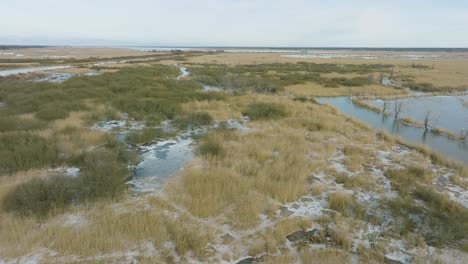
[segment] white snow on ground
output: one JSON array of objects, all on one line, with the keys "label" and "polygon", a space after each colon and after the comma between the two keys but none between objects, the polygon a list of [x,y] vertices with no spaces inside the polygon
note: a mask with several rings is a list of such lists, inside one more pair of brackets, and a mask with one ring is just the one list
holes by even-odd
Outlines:
[{"label": "white snow on ground", "polygon": [[56,256],[58,254],[57,253],[53,251],[46,248],[42,248],[40,249],[35,251],[31,253],[24,256],[20,257],[17,259],[4,259],[0,258],[0,263],[5,264],[13,264],[17,263],[24,264],[35,264],[44,263],[43,259]]},{"label": "white snow on ground", "polygon": [[203,85],[203,91],[208,91],[206,92],[215,91],[223,91],[225,90],[221,87],[215,86]]},{"label": "white snow on ground", "polygon": [[413,257],[411,257],[405,249],[405,246],[404,241],[400,240],[396,240],[392,239],[388,245],[386,249],[387,253],[385,256],[388,260],[398,261],[405,264],[408,263],[412,263],[413,261]]},{"label": "white snow on ground", "polygon": [[88,220],[83,215],[78,213],[79,214],[68,214],[64,215],[62,220],[64,225],[71,226],[76,228],[80,228],[85,226],[88,224]]},{"label": "white snow on ground", "polygon": [[104,121],[96,124],[91,128],[98,130],[106,132],[110,132],[111,131],[119,128],[123,128],[126,124],[126,121],[122,120],[111,120],[109,121]]},{"label": "white snow on ground", "polygon": [[466,208],[468,208],[468,191],[463,188],[460,186],[456,185],[451,182],[450,178],[453,174],[452,172],[448,172],[434,179],[433,184],[437,185],[441,187],[446,190],[451,200],[461,205]]},{"label": "white snow on ground", "polygon": [[76,177],[79,175],[80,171],[80,169],[76,167],[72,167],[64,166],[65,167],[60,167],[48,169],[48,172],[57,173],[63,174],[63,175],[71,177]]},{"label": "white snow on ground", "polygon": [[[297,201],[284,205],[285,208],[292,213],[291,216],[296,216],[316,218],[320,217],[323,213],[322,211],[326,208],[328,204],[325,198],[318,199],[313,196],[303,196]],[[277,214],[281,213],[280,209]]]}]

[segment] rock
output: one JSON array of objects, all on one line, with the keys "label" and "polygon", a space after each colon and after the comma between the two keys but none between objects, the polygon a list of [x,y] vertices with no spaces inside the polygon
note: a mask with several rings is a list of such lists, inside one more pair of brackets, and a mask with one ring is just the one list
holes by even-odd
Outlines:
[{"label": "rock", "polygon": [[246,258],[236,263],[239,264],[255,264],[256,262],[255,258],[251,257],[247,257],[249,258]]},{"label": "rock", "polygon": [[287,236],[287,239],[291,242],[295,243],[305,239],[307,234],[305,231],[299,230]]},{"label": "rock", "polygon": [[280,209],[281,213],[280,211],[280,216],[283,217],[288,217],[294,212],[290,211],[287,207],[282,206]]},{"label": "rock", "polygon": [[307,232],[306,235],[307,240],[311,243],[316,243],[316,244],[325,242],[323,240],[324,236],[323,238],[322,234],[319,229],[314,229],[312,230]]},{"label": "rock", "polygon": [[228,233],[227,233],[223,235],[222,234],[221,239],[223,239],[223,244],[228,244],[232,242],[235,238],[233,236]]},{"label": "rock", "polygon": [[384,262],[390,264],[404,264],[404,263],[398,260],[392,259],[386,256],[384,258]]}]

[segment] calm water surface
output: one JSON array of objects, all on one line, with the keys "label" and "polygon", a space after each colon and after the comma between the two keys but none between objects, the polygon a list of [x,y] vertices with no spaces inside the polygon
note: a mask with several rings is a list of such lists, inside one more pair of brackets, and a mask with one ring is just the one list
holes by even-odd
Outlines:
[{"label": "calm water surface", "polygon": [[[464,162],[466,164],[468,164],[468,143],[457,140],[452,140],[442,135],[437,135],[430,133],[424,133],[424,129],[413,126],[405,125],[399,122],[394,122],[393,117],[385,117],[382,115],[354,105],[349,97],[336,97],[334,98],[318,98],[318,102],[327,103],[336,107],[342,112],[365,122],[376,129],[384,129],[390,133],[398,135],[405,140],[414,144],[425,144],[447,157]],[[417,116],[425,112],[429,109],[438,109],[439,120],[446,118],[453,121],[440,122],[440,124],[449,124],[448,129],[452,128],[456,130],[466,125],[466,119],[468,116],[459,112],[460,108],[456,104],[442,103],[446,101],[440,101],[435,108],[425,105],[425,110],[415,111],[414,115]],[[410,113],[410,109],[419,109],[419,102],[410,101],[406,113]],[[421,101],[423,102],[430,100],[439,100],[438,98],[432,99],[428,97]],[[451,98],[447,103],[452,101]]]}]

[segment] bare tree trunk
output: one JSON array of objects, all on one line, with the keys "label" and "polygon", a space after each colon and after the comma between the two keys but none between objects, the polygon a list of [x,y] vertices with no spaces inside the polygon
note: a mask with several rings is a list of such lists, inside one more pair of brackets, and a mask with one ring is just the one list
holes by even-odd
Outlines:
[{"label": "bare tree trunk", "polygon": [[398,99],[395,99],[395,104],[394,115],[394,119],[397,120],[399,116],[400,112],[401,113],[403,105],[403,102],[398,102]]},{"label": "bare tree trunk", "polygon": [[388,102],[386,100],[385,102],[384,100],[383,105],[382,113],[385,114],[386,111],[388,106]]},{"label": "bare tree trunk", "polygon": [[462,140],[467,141],[468,139],[468,129],[462,129],[460,133],[460,136]]},{"label": "bare tree trunk", "polygon": [[431,120],[431,111],[427,111],[425,117],[424,121],[424,125],[425,131],[428,131],[429,127],[429,124]]}]

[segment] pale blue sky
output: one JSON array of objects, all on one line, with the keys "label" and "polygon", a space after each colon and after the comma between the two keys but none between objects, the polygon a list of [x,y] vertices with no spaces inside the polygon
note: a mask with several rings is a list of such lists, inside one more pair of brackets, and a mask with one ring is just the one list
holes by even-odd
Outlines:
[{"label": "pale blue sky", "polygon": [[57,44],[94,45],[99,44],[132,45],[249,46],[303,46],[316,47],[320,46],[339,47],[468,47],[468,0],[430,0],[354,1],[334,0],[330,1],[300,0],[259,0],[255,1],[233,0],[164,1],[160,0],[134,0],[130,1],[118,0],[0,0],[0,44]]}]

